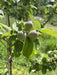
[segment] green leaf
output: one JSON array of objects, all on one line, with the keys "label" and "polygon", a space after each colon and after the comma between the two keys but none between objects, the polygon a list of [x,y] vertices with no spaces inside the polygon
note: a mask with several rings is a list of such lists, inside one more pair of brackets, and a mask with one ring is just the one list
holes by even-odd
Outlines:
[{"label": "green leaf", "polygon": [[4,75],[7,75],[8,71],[7,67],[3,72]]},{"label": "green leaf", "polygon": [[13,30],[12,29],[6,25],[5,25],[1,23],[0,22],[0,26],[1,26],[5,29],[9,31]]},{"label": "green leaf", "polygon": [[0,32],[0,38],[2,38],[2,34],[4,33]]},{"label": "green leaf", "polygon": [[16,35],[10,35],[8,38],[9,45],[12,47],[14,44],[16,39]]},{"label": "green leaf", "polygon": [[18,31],[18,28],[16,22],[12,25],[13,30]]},{"label": "green leaf", "polygon": [[37,7],[33,5],[31,5],[31,8],[37,9]]},{"label": "green leaf", "polygon": [[41,32],[54,37],[57,38],[57,31],[52,30],[47,28],[44,28],[39,31]]},{"label": "green leaf", "polygon": [[36,54],[36,52],[35,48],[31,39],[27,37],[24,44],[23,49],[23,55],[28,58],[30,59],[31,58],[35,55],[33,54]]},{"label": "green leaf", "polygon": [[5,32],[7,33],[3,33],[2,36],[10,36],[10,32]]},{"label": "green leaf", "polygon": [[40,29],[41,27],[41,26],[39,21],[34,21],[33,23],[34,25],[33,29],[36,30]]},{"label": "green leaf", "polygon": [[0,27],[0,31],[3,32],[6,30],[1,26]]},{"label": "green leaf", "polygon": [[0,15],[1,13],[0,18],[1,20],[4,16],[4,14],[2,10],[0,10]]},{"label": "green leaf", "polygon": [[23,43],[21,41],[17,40],[16,40],[14,44],[14,48],[13,53],[14,51],[13,56],[18,57],[20,56],[23,46]]},{"label": "green leaf", "polygon": [[44,9],[45,14],[47,14],[47,8]]},{"label": "green leaf", "polygon": [[45,74],[46,74],[47,70],[46,66],[42,66],[42,73]]},{"label": "green leaf", "polygon": [[0,30],[0,35],[3,34]]}]

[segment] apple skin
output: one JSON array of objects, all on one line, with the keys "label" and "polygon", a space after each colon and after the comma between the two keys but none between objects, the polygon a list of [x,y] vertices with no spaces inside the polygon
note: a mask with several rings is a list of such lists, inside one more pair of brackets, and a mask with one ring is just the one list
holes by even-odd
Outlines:
[{"label": "apple skin", "polygon": [[30,31],[33,27],[33,22],[31,21],[29,21],[25,23],[25,29],[26,31]]},{"label": "apple skin", "polygon": [[17,37],[19,41],[20,40],[21,42],[25,42],[24,41],[26,37],[26,33],[22,31],[18,31]]},{"label": "apple skin", "polygon": [[39,34],[36,30],[33,30],[29,32],[28,35],[31,40],[33,40],[38,39],[36,38],[40,35]]}]

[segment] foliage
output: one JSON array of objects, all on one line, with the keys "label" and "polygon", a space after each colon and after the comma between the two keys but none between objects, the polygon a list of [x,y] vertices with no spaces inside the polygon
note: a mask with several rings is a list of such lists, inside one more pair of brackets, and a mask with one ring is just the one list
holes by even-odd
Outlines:
[{"label": "foliage", "polygon": [[[27,0],[20,0],[19,2],[11,0],[3,0],[1,1],[0,2],[0,10],[2,7],[2,9],[6,15],[8,14],[13,17],[19,20],[23,19],[24,20],[28,20],[29,15],[31,14],[33,14],[32,11],[31,7],[30,0],[26,1]],[[33,6],[32,8],[34,8]],[[15,11],[15,12],[14,13],[14,11]],[[25,13],[25,11],[26,11],[26,12]],[[33,15],[31,15],[31,16],[32,16]]]},{"label": "foliage", "polygon": [[56,38],[57,38],[57,31],[54,31],[50,29],[45,28],[41,30],[42,33],[47,34]]},{"label": "foliage", "polygon": [[13,51],[12,56],[19,57],[21,53],[23,47],[23,43],[21,41],[17,40],[16,40],[14,44],[14,48]]},{"label": "foliage", "polygon": [[[45,40],[45,45],[47,41],[47,46],[44,47],[48,47],[46,49],[48,53],[50,53],[48,51],[50,50],[53,49],[53,51],[52,51],[52,55],[51,54],[45,54],[41,57],[40,53],[37,54],[34,43],[36,43],[35,41],[33,41],[27,36],[25,42],[21,42],[21,41],[17,40],[17,31],[12,31],[12,29],[11,28],[10,29],[8,27],[2,24],[0,24],[1,26],[4,27],[5,30],[10,30],[10,32],[8,36],[8,32],[2,34],[2,37],[5,37],[5,39],[8,39],[9,40],[9,45],[10,45],[10,47],[15,47],[13,48],[13,53],[12,53],[12,56],[16,57],[16,56],[19,57],[21,53],[22,54],[23,53],[24,56],[30,59],[30,62],[31,62],[30,72],[32,69],[35,69],[35,71],[39,71],[39,70],[42,70],[42,73],[44,73],[45,74],[47,71],[46,71],[48,69],[48,70],[53,70],[56,69],[56,63],[57,61],[56,60],[57,60],[57,58],[56,58],[56,50],[54,54],[54,50],[56,46],[56,43],[54,44],[54,47],[53,47],[53,43],[55,40],[51,43],[50,42],[52,41],[52,39],[48,41],[48,40]],[[40,36],[43,35],[43,37],[45,38],[44,36],[43,33],[45,33],[46,32],[46,30],[49,30],[49,32],[48,33],[46,33],[46,35],[50,35],[50,36],[53,36],[51,34],[54,34],[55,31],[51,30],[51,34],[49,34],[50,31],[50,29],[46,29],[46,28],[43,29],[39,31],[41,32]],[[37,43],[37,48],[39,48],[39,50],[40,50],[43,44],[42,41],[41,41],[41,43],[39,43],[40,48],[38,47],[38,43]],[[34,54],[37,54],[36,56],[38,55],[38,57],[35,57],[34,61],[32,57],[34,56]],[[39,56],[40,56],[40,58],[38,59]],[[38,60],[35,62],[36,59]],[[46,36],[47,38],[49,37]],[[50,48],[50,46],[52,47]],[[49,50],[47,50],[49,48]],[[45,52],[44,50],[43,52]],[[49,55],[51,55],[51,57]],[[37,67],[36,65],[38,65]],[[42,42],[42,45],[41,45]],[[51,66],[54,65],[54,66]],[[1,39],[3,39],[1,38]],[[43,69],[43,68],[45,68]],[[2,32],[3,32],[3,31]],[[27,33],[28,34],[28,33]],[[7,34],[7,35],[6,34]],[[40,37],[39,37],[40,38]],[[41,39],[40,39],[41,40]],[[22,48],[23,47],[23,48]],[[39,55],[38,54],[39,54]],[[32,58],[32,59],[31,58]],[[51,61],[50,61],[51,60]],[[54,60],[54,61],[53,60]],[[32,64],[33,63],[33,64]],[[50,67],[49,67],[50,66]]]},{"label": "foliage", "polygon": [[33,21],[34,26],[33,29],[38,30],[41,28],[40,22],[38,21]]},{"label": "foliage", "polygon": [[[5,45],[6,46],[7,45],[5,41],[3,39],[2,42],[0,40],[0,59],[3,60],[3,59],[7,60],[7,55],[6,57],[7,53]],[[3,44],[4,42],[5,46]]]},{"label": "foliage", "polygon": [[23,55],[27,57],[27,58],[31,58],[35,55],[33,54],[36,54],[36,49],[35,51],[33,43],[31,39],[27,37],[25,41],[25,43],[23,49]]},{"label": "foliage", "polygon": [[[37,7],[36,14],[34,15],[39,15],[43,17],[45,17],[42,15],[45,15],[48,11],[48,13],[52,13],[53,8],[55,7],[57,3],[56,0],[54,0],[52,3],[52,0],[47,1],[49,0],[31,0],[35,7],[36,6]],[[48,6],[48,8],[45,7]],[[50,9],[51,9],[51,10],[50,11]]]},{"label": "foliage", "polygon": [[[32,3],[35,4],[33,5],[37,7],[37,10],[35,11],[37,11],[35,15],[41,15],[39,14],[43,15],[44,11],[44,7],[46,6],[43,5],[46,5],[48,0],[32,0]],[[42,9],[42,7],[43,7],[43,8]]]},{"label": "foliage", "polygon": [[[20,42],[20,40],[18,39],[19,37],[17,37],[18,34],[17,34],[18,31],[17,32],[16,31],[14,32],[14,31],[12,31],[12,29],[5,25],[2,24],[0,24],[1,26],[4,27],[5,30],[5,32],[6,30],[9,30],[9,32],[6,32],[6,33],[2,33],[2,37],[1,38],[4,37],[5,39],[8,39],[8,43],[9,43],[10,47],[14,46],[15,47],[15,50],[12,51],[15,51],[15,52],[12,53],[16,53],[16,51],[15,50],[17,50],[20,49],[18,45],[20,45],[20,47],[23,47],[21,46],[22,41]],[[27,34],[26,38],[27,40],[25,42],[27,42],[24,44],[23,54],[24,54],[24,52],[26,52],[26,51],[24,51],[24,50],[28,50],[30,54],[28,54],[26,53],[26,55],[25,55],[27,57],[27,56],[30,56],[30,54],[32,54],[32,53],[30,53],[30,51],[32,52],[33,50],[36,50],[34,49],[33,42],[30,38],[29,39],[27,39],[27,36],[29,37],[28,35],[29,32]],[[29,48],[30,47],[30,45],[32,45],[31,48]],[[28,46],[26,47],[26,45]],[[2,32],[3,32],[3,29]],[[29,42],[29,41],[31,41]],[[31,44],[30,43],[31,42]],[[25,49],[25,48],[27,48]],[[31,48],[33,48],[31,49]],[[24,28],[25,28],[25,27]],[[16,40],[17,40],[17,41]],[[18,40],[19,40],[19,41]],[[23,43],[24,43],[24,42]],[[29,45],[29,46],[28,45]],[[31,50],[32,50],[32,51]],[[35,52],[34,52],[35,53]],[[17,54],[18,54],[18,53]],[[15,55],[15,54],[14,55]]]},{"label": "foliage", "polygon": [[[51,51],[48,52],[48,54],[43,54],[43,56],[41,56],[41,53],[36,57],[36,59],[31,60],[31,66],[29,71],[31,71],[34,70],[34,73],[35,71],[40,71],[41,70],[44,75],[47,72],[47,70],[51,71],[56,69],[56,63],[57,63],[57,50]],[[39,56],[40,55],[40,57]],[[36,60],[36,59],[38,59]],[[37,61],[35,62],[35,61]]]},{"label": "foliage", "polygon": [[[21,0],[18,2],[14,0],[15,1],[10,0],[6,1],[8,0],[2,0],[0,4],[1,9],[4,11],[4,15],[5,13],[7,17],[8,15],[13,17],[19,20],[23,20],[18,23],[20,24],[16,23],[17,25],[16,27],[14,22],[14,26],[13,24],[12,28],[7,26],[8,25],[5,25],[1,23],[0,24],[0,37],[1,41],[3,39],[7,44],[7,50],[8,50],[10,55],[9,59],[9,63],[11,63],[12,62],[11,57],[20,57],[18,56],[23,55],[23,58],[26,58],[31,64],[29,67],[29,72],[30,72],[34,69],[36,73],[36,71],[40,71],[41,70],[44,75],[47,71],[47,70],[51,71],[56,69],[57,63],[57,50],[54,49],[57,49],[57,44],[53,38],[50,38],[50,41],[49,38],[49,37],[53,37],[57,38],[57,31],[54,31],[46,28],[42,28],[42,27],[38,21],[34,21],[33,24],[34,22],[34,26],[30,31],[26,31],[25,28],[25,21],[24,23],[25,19],[27,22],[29,15],[31,18],[33,13],[32,11],[32,7],[34,11],[34,9],[38,9],[33,5],[31,5],[31,3],[33,4],[32,2],[34,1],[30,0]],[[41,12],[42,10],[44,14],[45,11],[45,18],[47,15],[48,21],[44,22],[43,25],[44,25],[51,19],[50,17],[55,13],[57,13],[57,8],[56,8],[57,6],[55,1],[55,7],[53,3],[52,7],[44,7],[43,4],[46,5],[46,1],[44,0],[42,0],[43,2],[42,4],[41,0],[39,0],[41,2],[39,2],[42,7],[43,5],[44,12],[41,8]],[[38,37],[34,40],[33,40],[27,35],[29,34],[31,30],[35,30],[39,32],[36,33],[39,33],[40,36]],[[22,41],[18,38],[20,37],[17,37],[19,31],[24,31],[22,32],[26,33],[26,39],[25,37],[24,41]],[[39,49],[43,50],[43,51],[40,52],[39,50],[41,50]],[[43,45],[45,44],[45,48],[42,47],[44,47]],[[34,0],[35,3],[37,0]],[[41,37],[43,38],[45,39],[41,39]],[[47,50],[48,51],[44,51],[45,50],[43,49]],[[10,50],[11,48],[12,50],[12,51]],[[2,56],[1,54],[0,58]],[[23,38],[22,35],[21,37]],[[47,39],[45,38],[48,37]],[[2,41],[1,42],[2,44]],[[36,54],[38,55],[35,55]],[[7,72],[7,69],[6,70]]]},{"label": "foliage", "polygon": [[57,19],[56,21],[57,14],[54,14],[53,18],[50,20],[50,24],[54,25],[52,26],[57,26]]},{"label": "foliage", "polygon": [[39,47],[40,45],[39,49],[41,52],[45,52],[46,53],[51,50],[52,51],[55,49],[57,49],[57,39],[51,36],[43,34],[43,37],[39,37]]}]

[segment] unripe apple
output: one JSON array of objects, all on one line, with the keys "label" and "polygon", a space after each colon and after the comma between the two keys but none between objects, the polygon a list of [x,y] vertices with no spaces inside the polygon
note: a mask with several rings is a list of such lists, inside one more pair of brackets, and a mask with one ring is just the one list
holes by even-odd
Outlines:
[{"label": "unripe apple", "polygon": [[40,35],[39,34],[36,30],[32,30],[32,31],[28,33],[29,38],[32,40],[38,39],[36,38]]},{"label": "unripe apple", "polygon": [[21,42],[25,42],[24,41],[26,37],[26,33],[22,31],[18,31],[17,37]]},{"label": "unripe apple", "polygon": [[31,21],[29,21],[25,23],[25,29],[26,31],[30,31],[33,27],[33,22]]}]

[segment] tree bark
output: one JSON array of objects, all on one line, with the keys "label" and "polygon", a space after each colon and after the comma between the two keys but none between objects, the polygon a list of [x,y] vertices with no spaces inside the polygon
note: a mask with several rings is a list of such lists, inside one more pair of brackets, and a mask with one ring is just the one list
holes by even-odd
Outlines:
[{"label": "tree bark", "polygon": [[9,43],[7,41],[7,51],[8,63],[8,75],[12,75],[12,62],[11,51],[12,51],[10,47],[9,48]]},{"label": "tree bark", "polygon": [[[7,38],[7,52],[8,64],[8,75],[12,75],[12,60],[11,53],[12,49],[11,49]],[[10,26],[10,22],[9,15],[6,11],[6,16],[7,26]]]},{"label": "tree bark", "polygon": [[10,26],[10,21],[8,12],[6,12],[6,16],[7,26]]}]

